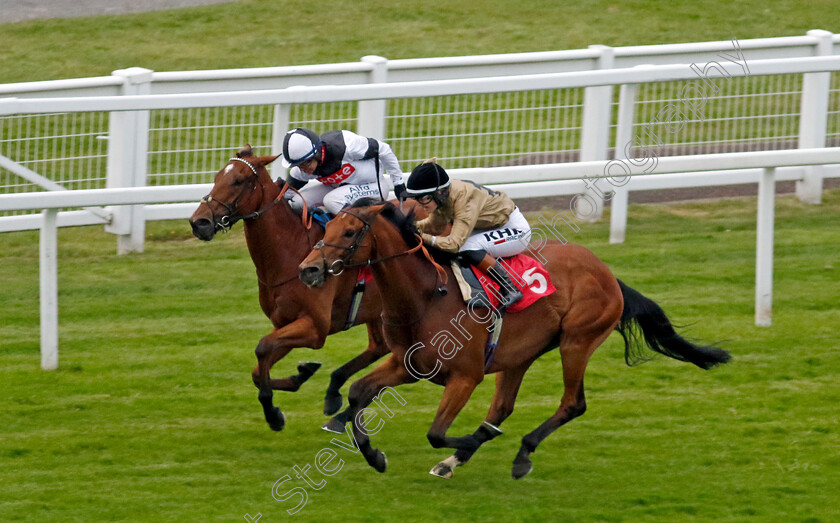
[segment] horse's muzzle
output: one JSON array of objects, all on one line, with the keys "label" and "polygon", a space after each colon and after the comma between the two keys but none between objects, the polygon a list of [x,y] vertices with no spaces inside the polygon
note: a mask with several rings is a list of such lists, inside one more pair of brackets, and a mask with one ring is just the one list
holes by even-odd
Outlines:
[{"label": "horse's muzzle", "polygon": [[206,218],[199,218],[195,220],[190,219],[190,223],[194,236],[203,241],[209,241],[215,236],[216,228],[212,221]]},{"label": "horse's muzzle", "polygon": [[299,279],[308,287],[320,287],[325,282],[326,274],[323,266],[315,265],[309,265],[303,266],[303,265],[299,267]]}]

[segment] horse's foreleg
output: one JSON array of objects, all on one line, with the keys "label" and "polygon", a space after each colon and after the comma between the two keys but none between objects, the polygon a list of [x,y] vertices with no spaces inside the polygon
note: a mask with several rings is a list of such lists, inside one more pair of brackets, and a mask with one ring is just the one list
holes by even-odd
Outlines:
[{"label": "horse's foreleg", "polygon": [[475,451],[479,445],[478,440],[472,435],[460,437],[447,437],[446,432],[455,418],[467,402],[478,383],[474,378],[467,376],[453,376],[448,379],[437,413],[428,433],[427,437],[432,447],[437,448],[445,447]]},{"label": "horse's foreleg", "polygon": [[255,370],[254,380],[259,389],[258,398],[263,407],[266,420],[271,428],[276,431],[282,430],[285,424],[285,420],[280,408],[273,406],[273,389],[286,390],[295,390],[312,375],[320,364],[304,364],[298,367],[299,375],[275,380],[270,379],[270,370],[273,365],[288,354],[294,347],[313,347],[318,346],[318,334],[311,319],[307,317],[302,317],[294,322],[273,331],[261,339],[255,351],[258,360],[258,364]]},{"label": "horse's foreleg", "polygon": [[388,359],[370,373],[351,385],[348,396],[351,426],[356,444],[368,463],[379,472],[385,472],[387,462],[384,453],[377,449],[372,448],[368,430],[365,423],[363,410],[376,398],[383,389],[417,381],[417,379],[411,376],[395,355],[391,355]]},{"label": "horse's foreleg", "polygon": [[[367,323],[369,338],[369,344],[366,350],[332,372],[329,385],[326,392],[324,408],[324,415],[334,415],[342,405],[342,397],[340,389],[352,375],[365,368],[389,352],[382,333],[381,321]],[[348,419],[342,423],[335,419],[330,421],[324,426],[340,424],[342,428]]]},{"label": "horse's foreleg", "polygon": [[487,416],[482,424],[472,435],[478,445],[472,449],[458,449],[453,455],[437,464],[429,473],[444,478],[451,478],[455,468],[468,462],[481,445],[502,434],[502,430],[498,428],[506,418],[512,414],[516,398],[525,373],[533,361],[528,361],[526,364],[514,369],[499,372],[496,376],[496,386],[494,396]]}]

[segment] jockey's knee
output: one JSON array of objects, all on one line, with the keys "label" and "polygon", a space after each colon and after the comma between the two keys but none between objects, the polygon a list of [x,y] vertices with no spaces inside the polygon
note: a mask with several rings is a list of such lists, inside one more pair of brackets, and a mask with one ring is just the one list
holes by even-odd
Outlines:
[{"label": "jockey's knee", "polygon": [[325,209],[332,215],[336,215],[347,205],[353,203],[343,196],[343,194],[334,194],[338,191],[333,191],[333,192],[324,197],[323,204]]},{"label": "jockey's knee", "polygon": [[296,195],[293,198],[289,199],[289,204],[292,209],[299,212],[302,211],[303,207],[303,199]]},{"label": "jockey's knee", "polygon": [[459,252],[458,255],[462,262],[463,263],[468,265],[475,266],[479,265],[484,258],[487,254],[487,251],[480,249],[476,249],[474,250],[464,250]]}]

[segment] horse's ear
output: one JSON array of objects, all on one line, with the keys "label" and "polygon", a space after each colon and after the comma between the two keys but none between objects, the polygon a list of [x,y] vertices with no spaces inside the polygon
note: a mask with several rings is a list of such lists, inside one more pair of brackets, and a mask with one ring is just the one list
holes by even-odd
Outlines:
[{"label": "horse's ear", "polygon": [[246,144],[236,155],[238,158],[243,158],[252,156],[253,154],[250,144]]},{"label": "horse's ear", "polygon": [[259,158],[257,163],[259,163],[263,165],[267,165],[273,162],[282,155],[277,154],[279,155],[273,155],[264,156]]}]

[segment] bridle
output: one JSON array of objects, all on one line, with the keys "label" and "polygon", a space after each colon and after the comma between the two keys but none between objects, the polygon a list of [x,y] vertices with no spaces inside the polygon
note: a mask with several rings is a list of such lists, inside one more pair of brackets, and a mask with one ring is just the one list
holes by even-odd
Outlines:
[{"label": "bridle", "polygon": [[209,204],[213,200],[225,208],[227,214],[223,215],[219,220],[216,220],[215,213],[210,209],[213,216],[215,229],[227,233],[237,221],[242,220],[256,219],[274,206],[282,195],[261,209],[251,213],[243,215],[237,214],[239,203],[244,196],[254,191],[259,186],[263,191],[262,185],[258,184],[258,173],[256,168],[249,162],[241,158],[234,157],[229,160],[229,163],[234,161],[246,164],[250,169],[253,174],[248,179],[250,182],[250,187],[240,192],[233,202],[229,204],[215,198],[209,194],[201,198],[200,203]]},{"label": "bridle", "polygon": [[[357,231],[351,245],[345,246],[325,242],[322,238],[313,246],[313,251],[320,251],[323,259],[326,272],[334,276],[338,276],[343,273],[345,269],[377,264],[387,260],[411,254],[421,249],[425,256],[435,267],[438,281],[443,280],[444,286],[448,280],[444,269],[433,259],[423,243],[422,237],[415,233],[418,240],[418,245],[405,251],[388,255],[375,259],[369,259],[363,262],[351,263],[350,259],[362,245],[363,239],[370,233],[374,246],[377,242],[375,234],[371,232],[371,223],[360,216],[344,209],[338,212],[352,216],[363,223],[363,227]],[[344,255],[334,261],[328,266],[326,258],[322,251],[323,246],[344,250]]]}]

